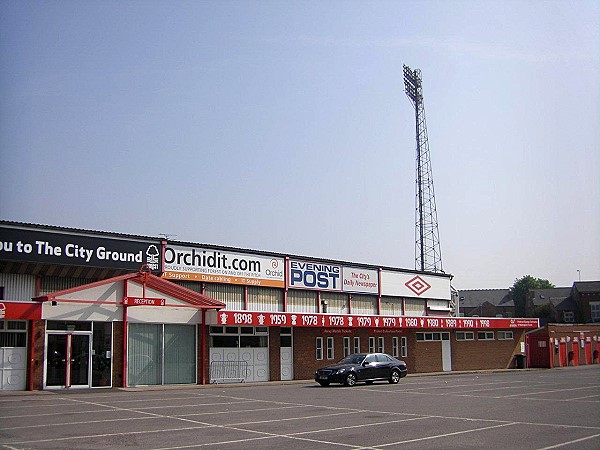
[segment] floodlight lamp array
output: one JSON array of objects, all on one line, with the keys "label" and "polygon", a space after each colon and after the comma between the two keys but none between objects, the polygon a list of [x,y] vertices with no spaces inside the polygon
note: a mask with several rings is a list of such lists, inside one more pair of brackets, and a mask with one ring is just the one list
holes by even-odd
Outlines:
[{"label": "floodlight lamp array", "polygon": [[420,70],[412,70],[409,66],[405,65],[404,64],[403,68],[405,91],[408,97],[415,103],[417,103],[422,100],[422,93],[421,91],[422,87],[421,83]]}]

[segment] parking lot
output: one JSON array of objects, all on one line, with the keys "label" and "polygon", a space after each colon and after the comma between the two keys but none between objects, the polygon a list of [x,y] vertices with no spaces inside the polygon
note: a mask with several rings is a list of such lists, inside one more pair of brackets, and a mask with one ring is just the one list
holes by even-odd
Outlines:
[{"label": "parking lot", "polygon": [[399,449],[439,448],[600,449],[600,365],[546,370],[520,370],[427,376],[417,375],[404,378],[396,385],[381,383],[351,387],[335,386],[324,388],[311,381],[246,385],[216,385],[208,386],[40,392],[0,394],[0,447],[14,449],[91,449],[110,448],[179,449],[196,448],[235,449]]}]

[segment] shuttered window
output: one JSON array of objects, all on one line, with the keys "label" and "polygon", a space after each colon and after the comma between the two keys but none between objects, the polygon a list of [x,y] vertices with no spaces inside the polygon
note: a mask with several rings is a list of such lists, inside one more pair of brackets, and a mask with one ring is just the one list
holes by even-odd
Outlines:
[{"label": "shuttered window", "polygon": [[317,313],[317,296],[316,292],[309,291],[295,290],[289,290],[288,293],[287,304],[287,308],[288,312],[292,312]]},{"label": "shuttered window", "polygon": [[164,376],[164,384],[188,384],[196,382],[196,353],[195,336],[196,326],[184,325],[165,324],[164,329],[164,359],[165,363]]},{"label": "shuttered window", "polygon": [[403,314],[402,305],[402,298],[398,297],[382,297],[381,302],[381,314],[388,316],[399,316]]},{"label": "shuttered window", "polygon": [[283,290],[271,288],[259,287],[248,287],[248,310],[253,311],[267,311],[278,312],[283,311]]},{"label": "shuttered window", "polygon": [[154,324],[130,323],[128,331],[128,382],[129,386],[144,385],[177,384],[190,384],[196,382],[196,325]]},{"label": "shuttered window", "polygon": [[405,315],[410,316],[425,316],[425,301],[420,299],[405,299]]},{"label": "shuttered window", "polygon": [[217,300],[221,301],[226,304],[225,310],[244,310],[244,295],[243,286],[237,285],[211,284],[207,283],[205,289],[205,295]]},{"label": "shuttered window", "polygon": [[327,302],[327,312],[333,314],[348,314],[349,311],[348,306],[348,295],[346,294],[323,292],[320,296],[321,302]]},{"label": "shuttered window", "polygon": [[158,324],[146,324],[130,323],[128,337],[128,383],[130,386],[143,385],[156,385],[161,383],[161,371],[162,367],[161,354],[161,330],[162,326]]},{"label": "shuttered window", "polygon": [[365,295],[352,295],[352,314],[357,314],[372,315],[377,314],[377,297]]}]

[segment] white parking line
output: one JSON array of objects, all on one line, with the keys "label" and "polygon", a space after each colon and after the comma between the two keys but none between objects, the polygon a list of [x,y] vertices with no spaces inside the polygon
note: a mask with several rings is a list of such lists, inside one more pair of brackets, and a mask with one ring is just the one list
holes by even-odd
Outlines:
[{"label": "white parking line", "polygon": [[375,447],[379,448],[383,448],[395,445],[406,444],[447,437],[476,432],[499,428],[509,426],[516,425],[520,424],[517,422],[510,422],[512,423],[507,423],[485,427],[474,429],[441,434],[432,436],[428,436],[424,437],[384,444],[380,444]]},{"label": "white parking line", "polygon": [[600,434],[597,434],[590,436],[570,441],[546,447],[539,449],[540,450],[548,450],[562,447],[569,446],[576,443],[581,442],[599,437],[600,437]]},{"label": "white parking line", "polygon": [[597,388],[596,384],[592,386],[586,386],[574,388],[558,389],[548,390],[544,391],[532,392],[519,394],[515,394],[502,396],[503,397],[519,397],[527,395],[535,395],[548,393],[561,392],[569,391],[582,390],[597,389]]},{"label": "white parking line", "polygon": [[[200,404],[160,406],[150,406],[137,409],[141,410],[176,408],[182,407],[215,406],[245,403],[253,403],[262,402],[259,400],[247,400],[245,401],[241,401],[221,402]],[[129,410],[126,408],[121,408],[121,407],[97,403],[106,409],[100,410],[74,411],[68,414],[86,414],[98,412],[109,412],[114,411],[115,408],[125,410]],[[48,413],[31,414],[23,415],[16,415],[0,416],[0,419],[25,418],[49,416],[53,416],[57,413],[55,411]],[[73,401],[79,401],[83,403],[96,404],[96,403],[85,402],[78,399],[73,399],[72,402],[65,404],[61,404],[61,406],[70,405],[68,406],[73,406]],[[189,397],[185,398],[189,400]]]}]

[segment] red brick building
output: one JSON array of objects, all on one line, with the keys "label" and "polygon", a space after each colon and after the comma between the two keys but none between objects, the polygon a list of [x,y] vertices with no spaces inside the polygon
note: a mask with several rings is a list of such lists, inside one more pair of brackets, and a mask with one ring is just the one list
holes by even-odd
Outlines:
[{"label": "red brick building", "polygon": [[165,241],[153,238],[0,221],[0,389],[54,389],[244,381],[311,379],[315,369],[357,352],[384,352],[407,361],[410,372],[422,372],[515,367],[515,356],[524,352],[524,331],[538,328],[538,320],[489,317],[452,317],[451,275],[217,246]]},{"label": "red brick building", "polygon": [[599,364],[600,336],[600,324],[589,324],[549,324],[539,329],[526,333],[526,340],[528,349],[527,356],[527,363],[529,367],[547,368],[595,364]]}]

